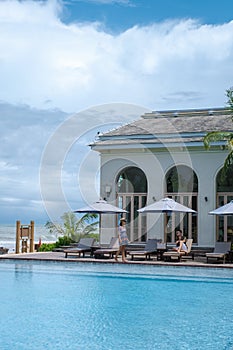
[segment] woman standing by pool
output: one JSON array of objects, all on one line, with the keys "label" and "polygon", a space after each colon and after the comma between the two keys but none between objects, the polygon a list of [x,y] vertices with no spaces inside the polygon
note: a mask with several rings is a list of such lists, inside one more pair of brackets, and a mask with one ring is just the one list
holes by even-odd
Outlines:
[{"label": "woman standing by pool", "polygon": [[129,242],[126,231],[126,220],[125,218],[121,218],[120,221],[120,225],[118,230],[119,244],[120,246],[118,252],[116,253],[115,260],[118,261],[118,256],[121,252],[122,256],[122,260],[124,263],[127,262],[126,258],[125,247]]}]

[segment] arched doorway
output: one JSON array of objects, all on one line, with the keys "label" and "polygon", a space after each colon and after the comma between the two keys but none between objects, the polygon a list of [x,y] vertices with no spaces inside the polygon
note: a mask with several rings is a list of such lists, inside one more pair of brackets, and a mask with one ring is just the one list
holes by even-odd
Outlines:
[{"label": "arched doorway", "polygon": [[[216,179],[216,193],[217,191],[216,200],[216,207],[222,206],[226,204],[233,199],[233,166],[230,166],[227,170],[225,175],[222,168],[218,173]],[[216,216],[216,241],[233,241],[233,216]]]},{"label": "arched doorway", "polygon": [[118,175],[116,180],[117,196],[118,206],[128,211],[126,215],[127,222],[128,234],[130,241],[135,242],[133,241],[143,242],[147,240],[147,235],[146,218],[138,214],[137,210],[145,206],[147,198],[147,180],[145,175],[143,171],[136,167],[127,167],[121,171]]},{"label": "arched doorway", "polygon": [[[190,167],[183,165],[173,166],[167,173],[166,176],[166,184],[167,192],[165,195],[184,205],[189,207],[197,211],[198,185],[198,180],[195,172]],[[164,238],[166,242],[174,242],[176,238],[175,236],[175,232],[177,229],[181,229],[185,237],[192,238],[194,243],[197,243],[198,239],[197,228],[197,217],[189,213],[188,214],[180,213],[173,213],[173,214],[165,216],[165,229]]]}]

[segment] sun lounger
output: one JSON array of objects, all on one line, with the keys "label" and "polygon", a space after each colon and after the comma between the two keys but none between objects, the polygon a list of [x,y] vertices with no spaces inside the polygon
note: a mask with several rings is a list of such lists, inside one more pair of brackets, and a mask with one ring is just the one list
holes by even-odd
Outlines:
[{"label": "sun lounger", "polygon": [[94,243],[95,239],[91,238],[81,238],[77,246],[77,247],[66,249],[64,250],[65,256],[66,259],[68,255],[76,255],[78,254],[79,258],[80,257],[82,253],[84,258],[85,257],[85,253],[90,252],[92,251],[92,247]]},{"label": "sun lounger", "polygon": [[98,258],[102,256],[108,255],[110,259],[111,258],[112,258],[114,254],[118,251],[119,247],[119,239],[116,237],[112,237],[108,247],[103,247],[94,251],[94,254],[95,258]]},{"label": "sun lounger", "polygon": [[9,249],[4,247],[0,247],[0,254],[2,255],[3,254],[7,254],[9,250]]},{"label": "sun lounger", "polygon": [[214,258],[218,260],[222,260],[224,264],[225,262],[226,257],[229,252],[231,248],[231,242],[216,242],[215,245],[214,251],[211,253],[206,253],[207,263],[208,263],[210,258]]},{"label": "sun lounger", "polygon": [[163,257],[164,261],[170,261],[174,259],[181,261],[182,258],[191,257],[192,257],[192,260],[194,260],[194,255],[191,251],[193,239],[187,239],[186,243],[187,247],[187,252],[183,252],[171,251],[164,252]]},{"label": "sun lounger", "polygon": [[157,244],[158,240],[156,239],[148,239],[147,241],[144,249],[139,251],[131,251],[127,252],[131,257],[132,261],[133,260],[135,255],[142,257],[143,257],[147,260],[149,260],[152,254],[156,254],[157,250]]}]

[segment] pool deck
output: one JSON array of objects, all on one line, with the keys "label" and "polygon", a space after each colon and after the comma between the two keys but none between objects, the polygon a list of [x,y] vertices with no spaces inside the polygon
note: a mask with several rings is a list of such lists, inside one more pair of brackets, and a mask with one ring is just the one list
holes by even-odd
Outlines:
[{"label": "pool deck", "polygon": [[[82,262],[89,263],[122,264],[120,257],[118,263],[114,259],[108,258],[102,259],[98,258],[98,259],[88,256],[79,258],[78,256],[70,257],[65,258],[65,254],[61,251],[62,252],[44,252],[24,253],[16,254],[12,253],[0,255],[0,259],[5,260],[11,260],[44,261],[65,262],[69,263],[70,262],[75,263]],[[175,266],[203,267],[218,268],[233,268],[233,263],[228,263],[228,262],[224,264],[213,260],[213,263],[207,263],[205,257],[201,257],[197,256],[194,260],[190,259],[183,259],[179,262],[174,260],[169,262],[162,261],[158,261],[156,256],[150,260],[136,259],[134,260],[128,259],[128,264],[152,265]]]}]

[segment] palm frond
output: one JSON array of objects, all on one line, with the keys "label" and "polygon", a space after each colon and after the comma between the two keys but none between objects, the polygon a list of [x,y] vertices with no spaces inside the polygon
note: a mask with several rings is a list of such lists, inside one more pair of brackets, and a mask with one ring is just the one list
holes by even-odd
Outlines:
[{"label": "palm frond", "polygon": [[227,103],[233,111],[233,87],[230,88],[226,90],[226,95],[228,99]]},{"label": "palm frond", "polygon": [[203,141],[204,143],[204,147],[207,149],[209,149],[211,145],[212,142],[225,141],[227,142],[228,141],[232,139],[233,135],[233,133],[231,132],[225,132],[213,131],[215,132],[210,132],[206,134]]},{"label": "palm frond", "polygon": [[98,216],[98,214],[92,213],[88,213],[84,214],[79,220],[76,216],[75,213],[71,212],[66,212],[61,216],[62,222],[63,220],[62,224],[59,224],[51,222],[46,222],[45,226],[49,231],[51,234],[55,232],[65,237],[69,237],[70,238],[74,241],[78,241],[83,234],[92,234],[96,232],[97,232],[97,228],[99,223],[96,219]]},{"label": "palm frond", "polygon": [[228,148],[230,152],[233,151],[233,134],[232,132],[232,136],[228,141]]},{"label": "palm frond", "polygon": [[85,227],[83,231],[83,234],[87,235],[91,233],[96,233],[97,231],[99,222],[94,222],[90,224]]},{"label": "palm frond", "polygon": [[228,155],[224,162],[224,166],[223,169],[225,173],[229,168],[229,167],[233,165],[233,150],[230,151]]},{"label": "palm frond", "polygon": [[[233,114],[233,88],[232,86],[231,88],[230,88],[226,90],[226,94],[227,98],[228,98],[227,103],[229,106]],[[232,116],[232,122],[233,120],[233,115]]]},{"label": "palm frond", "polygon": [[[221,174],[222,179],[224,179],[226,175],[227,171],[233,164],[233,132],[228,132],[215,131],[211,132],[208,132],[205,136],[203,140],[204,145],[205,149],[209,149],[211,147],[211,143],[217,142],[220,141],[225,141],[225,145],[229,152],[224,162],[224,165],[222,171],[222,176]],[[226,90],[226,94],[227,98],[228,98],[227,103],[230,108],[230,110],[233,113],[233,87],[230,88]],[[232,122],[233,120],[233,115],[232,116]]]},{"label": "palm frond", "polygon": [[45,225],[46,229],[48,229],[50,234],[54,234],[53,233],[64,235],[65,234],[65,230],[64,229],[60,224],[47,221]]}]

